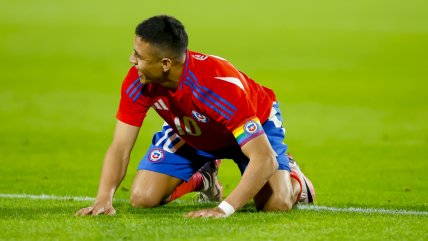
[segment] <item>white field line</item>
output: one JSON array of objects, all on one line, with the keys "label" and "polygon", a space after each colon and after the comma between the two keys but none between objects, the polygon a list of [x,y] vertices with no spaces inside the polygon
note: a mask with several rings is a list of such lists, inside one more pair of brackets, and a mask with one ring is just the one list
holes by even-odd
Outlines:
[{"label": "white field line", "polygon": [[301,205],[297,207],[297,209],[306,210],[322,211],[339,212],[363,213],[377,213],[381,214],[402,215],[428,215],[428,212],[424,211],[402,210],[385,209],[369,208],[364,208],[352,207],[342,208],[332,207],[313,205]]},{"label": "white field line", "polygon": [[[362,213],[376,213],[380,214],[401,215],[428,215],[428,212],[424,211],[402,210],[385,209],[367,208],[349,207],[345,208],[331,207],[315,205],[299,205],[296,209],[303,210],[320,211],[339,212]],[[43,194],[39,195],[23,194],[0,194],[0,198],[5,199],[22,199],[45,200],[56,200],[79,201],[93,201],[96,199],[92,197],[67,196],[63,196],[47,195]],[[123,202],[127,202],[127,199],[115,199],[115,201]]]},{"label": "white field line", "polygon": [[41,195],[21,194],[0,194],[0,198],[6,199],[4,198],[17,199],[25,199],[44,200],[62,200],[81,201],[94,201],[95,199],[96,198],[88,197],[84,197],[64,196],[60,196],[41,194]]}]

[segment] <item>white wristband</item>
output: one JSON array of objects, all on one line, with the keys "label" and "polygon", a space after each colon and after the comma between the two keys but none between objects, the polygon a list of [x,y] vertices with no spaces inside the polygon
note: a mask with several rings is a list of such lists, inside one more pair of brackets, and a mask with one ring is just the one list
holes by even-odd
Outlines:
[{"label": "white wristband", "polygon": [[231,215],[235,212],[235,210],[232,205],[231,205],[227,202],[226,201],[222,201],[218,206],[219,208],[223,210],[226,215],[226,217],[227,217]]}]

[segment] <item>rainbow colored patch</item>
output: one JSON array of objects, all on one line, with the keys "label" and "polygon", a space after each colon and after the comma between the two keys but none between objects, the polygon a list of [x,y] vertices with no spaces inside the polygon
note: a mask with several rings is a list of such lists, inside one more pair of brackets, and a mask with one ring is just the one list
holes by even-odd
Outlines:
[{"label": "rainbow colored patch", "polygon": [[233,135],[234,135],[239,145],[242,146],[246,144],[247,142],[260,135],[264,133],[265,133],[259,119],[256,117],[246,122],[241,126],[240,126],[233,131]]}]

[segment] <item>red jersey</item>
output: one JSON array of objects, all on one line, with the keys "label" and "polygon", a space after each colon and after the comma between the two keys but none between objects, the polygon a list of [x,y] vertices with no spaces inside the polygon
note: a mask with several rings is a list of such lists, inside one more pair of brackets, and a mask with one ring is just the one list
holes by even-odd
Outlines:
[{"label": "red jersey", "polygon": [[157,84],[143,84],[139,81],[139,77],[135,67],[131,67],[122,85],[120,106],[116,116],[121,121],[134,126],[141,126],[148,110],[151,106],[169,125],[178,135],[190,145],[197,149],[205,151],[214,151],[237,144],[242,146],[250,140],[264,133],[263,129],[260,123],[264,123],[268,119],[275,97],[273,91],[258,84],[237,69],[229,62],[221,58],[191,51],[187,51],[186,58],[178,88],[174,91]]}]

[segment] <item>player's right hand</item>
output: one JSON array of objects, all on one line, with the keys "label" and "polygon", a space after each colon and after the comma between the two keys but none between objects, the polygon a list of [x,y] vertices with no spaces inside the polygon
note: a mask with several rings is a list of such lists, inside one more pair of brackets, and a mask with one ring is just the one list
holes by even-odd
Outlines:
[{"label": "player's right hand", "polygon": [[79,211],[75,213],[75,216],[85,216],[89,215],[96,216],[100,214],[110,215],[114,215],[116,214],[116,210],[114,209],[112,205],[107,205],[109,204],[103,205],[97,205],[95,204],[92,206],[80,209]]}]

